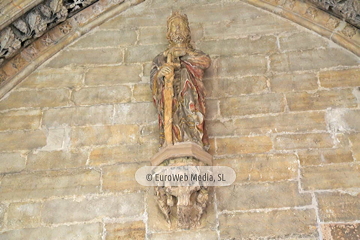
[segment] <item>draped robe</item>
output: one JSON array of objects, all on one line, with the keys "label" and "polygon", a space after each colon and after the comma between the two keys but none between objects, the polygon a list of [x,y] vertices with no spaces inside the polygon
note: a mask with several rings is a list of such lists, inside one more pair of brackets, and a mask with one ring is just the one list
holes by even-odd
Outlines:
[{"label": "draped robe", "polygon": [[[208,138],[205,127],[205,91],[202,79],[204,74],[204,70],[210,66],[211,61],[208,55],[198,50],[191,50],[186,55],[182,56],[177,59],[181,66],[174,69],[174,74],[173,90],[174,94],[172,101],[172,139],[174,143],[181,142],[194,142],[207,149],[209,148]],[[161,66],[167,62],[167,50],[154,58],[150,75],[151,81],[151,87],[153,94],[153,99],[154,103],[157,108],[159,122],[160,136],[160,146],[164,146],[164,96],[165,82],[163,76],[158,76]]]}]

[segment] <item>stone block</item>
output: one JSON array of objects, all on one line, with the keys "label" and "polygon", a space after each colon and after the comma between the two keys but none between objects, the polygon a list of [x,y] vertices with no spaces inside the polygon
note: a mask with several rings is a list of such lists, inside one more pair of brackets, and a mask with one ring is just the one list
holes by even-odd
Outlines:
[{"label": "stone block", "polygon": [[329,42],[315,34],[302,31],[301,31],[288,36],[280,36],[279,38],[280,50],[283,51],[299,51],[303,50],[314,49],[323,47],[327,47],[329,44]]},{"label": "stone block", "polygon": [[11,92],[9,96],[5,98],[0,101],[0,110],[3,110],[15,108],[23,108],[50,107],[54,107],[67,106],[69,102],[70,92],[68,89],[58,89],[56,90],[39,90],[15,91]]},{"label": "stone block", "polygon": [[355,87],[360,85],[359,78],[360,80],[360,71],[359,67],[354,69],[337,70],[329,71],[323,71],[319,73],[319,77],[321,86],[326,88],[347,87]]},{"label": "stone block", "polygon": [[272,93],[267,94],[243,96],[223,99],[220,103],[220,111],[222,116],[225,117],[242,116],[247,115],[269,113],[276,113],[283,112],[285,107],[285,103],[283,95]]},{"label": "stone block", "polygon": [[262,76],[253,76],[249,77],[246,77],[238,79],[211,79],[204,81],[206,92],[208,97],[216,98],[225,97],[235,97],[243,94],[264,93],[268,91],[267,83],[267,79]]},{"label": "stone block", "polygon": [[8,208],[7,214],[8,218],[7,224],[7,228],[12,229],[26,228],[39,227],[41,224],[41,207],[42,203],[33,202],[35,203],[26,202],[28,203],[11,203]]},{"label": "stone block", "polygon": [[160,146],[159,141],[159,129],[158,122],[152,122],[154,123],[145,124],[141,126],[140,130],[140,134],[139,143],[142,144],[150,146],[151,145],[158,147]]},{"label": "stone block", "polygon": [[39,110],[20,110],[18,111],[14,111],[4,112],[0,113],[0,131],[10,130],[27,129],[36,129],[40,127],[41,111]]},{"label": "stone block", "polygon": [[348,224],[334,223],[332,224],[323,224],[321,225],[321,229],[323,237],[324,240],[340,240],[344,239],[349,240],[355,240],[359,239],[360,235],[360,224],[358,223]]},{"label": "stone block", "polygon": [[321,149],[317,150],[313,149],[309,150],[302,150],[298,151],[298,155],[302,166],[306,166],[319,165],[335,163],[352,162],[354,161],[350,149],[339,148],[337,149]]},{"label": "stone block", "polygon": [[99,29],[104,30],[122,30],[126,31],[127,29],[136,28],[140,26],[164,26],[166,23],[167,9],[155,10],[150,8],[146,11],[141,14],[135,13],[135,15],[133,11],[127,11],[127,13],[122,14],[106,22],[99,27]]},{"label": "stone block", "polygon": [[318,88],[317,79],[316,75],[313,73],[305,73],[301,74],[282,74],[271,77],[270,82],[271,91],[279,93],[284,92],[295,92],[300,91],[315,90]]},{"label": "stone block", "polygon": [[17,172],[22,171],[25,167],[26,161],[25,157],[22,156],[18,153],[0,153],[0,174],[3,173]]},{"label": "stone block", "polygon": [[359,132],[360,130],[360,120],[359,122],[360,114],[360,110],[340,109],[334,108],[336,109],[329,109],[327,112],[327,116],[326,116],[330,130],[336,132]]},{"label": "stone block", "polygon": [[320,166],[303,167],[301,171],[302,175],[302,185],[305,190],[316,190],[339,189],[356,188],[360,186],[360,164],[348,163],[350,164],[335,164]]},{"label": "stone block", "polygon": [[[119,104],[115,105],[114,123],[119,124],[142,124],[152,122],[157,120],[158,118],[156,109],[153,103],[151,102],[142,102],[140,103],[133,103]],[[140,116],[138,113],[140,113],[141,112]]]},{"label": "stone block", "polygon": [[49,109],[44,111],[42,124],[47,127],[72,126],[81,126],[101,124],[112,124],[113,109],[113,105],[100,105],[102,106],[78,107],[61,108]]},{"label": "stone block", "polygon": [[354,133],[349,135],[349,139],[352,145],[352,149],[353,155],[356,161],[360,161],[360,133]]},{"label": "stone block", "polygon": [[274,71],[279,72],[300,71],[317,69],[334,67],[341,66],[355,66],[359,64],[359,60],[356,56],[349,52],[343,51],[342,49],[334,48],[326,48],[328,49],[308,50],[304,51],[288,52],[280,54],[275,54],[270,56],[270,68]]},{"label": "stone block", "polygon": [[88,156],[89,153],[78,150],[74,150],[70,152],[64,151],[40,152],[34,153],[30,153],[28,156],[26,168],[28,170],[44,170],[59,169],[74,168],[85,167]]},{"label": "stone block", "polygon": [[126,143],[136,143],[139,137],[139,129],[137,125],[113,125],[111,126],[94,126],[73,128],[71,132],[71,137],[72,147],[76,148],[82,146],[105,145],[118,145]]},{"label": "stone block", "polygon": [[136,64],[131,65],[109,66],[90,68],[88,72],[86,73],[85,78],[85,85],[90,86],[97,86],[102,85],[109,86],[127,83],[136,83],[142,80],[139,75],[142,73],[141,66]]},{"label": "stone block", "polygon": [[[144,212],[144,194],[139,192],[137,193],[129,193],[116,195],[96,196],[80,199],[82,200],[66,199],[61,199],[49,200],[43,204],[42,219],[45,223],[52,224],[75,222],[89,221],[105,217],[110,218],[130,217],[135,218],[141,216]],[[57,212],[53,210],[57,208]]]},{"label": "stone block", "polygon": [[210,137],[219,136],[234,136],[235,134],[236,127],[234,124],[233,120],[209,120],[207,121],[206,122],[206,127],[208,134]]},{"label": "stone block", "polygon": [[152,102],[153,100],[152,96],[152,92],[149,84],[136,84],[135,86],[134,84],[133,94],[133,98],[135,102]]},{"label": "stone block", "polygon": [[200,49],[206,53],[213,55],[228,56],[234,55],[238,55],[251,54],[249,55],[258,54],[268,54],[273,53],[277,51],[276,38],[273,36],[264,36],[257,38],[245,38],[237,39],[217,40],[213,40],[201,42],[198,45],[199,49]]},{"label": "stone block", "polygon": [[258,117],[248,118],[242,118],[234,120],[233,128],[235,128],[233,132],[235,134],[243,135],[256,134],[277,133],[286,132],[297,132],[322,131],[326,130],[325,115],[323,112],[302,112],[300,113],[283,113],[276,115],[270,115]]},{"label": "stone block", "polygon": [[116,240],[120,239],[125,240],[140,240],[145,239],[146,231],[144,222],[140,221],[135,221],[137,222],[116,223],[107,223],[105,224],[106,234],[106,240]]},{"label": "stone block", "polygon": [[102,87],[98,86],[94,87],[83,88],[77,91],[73,92],[72,98],[75,104],[79,106],[84,105],[110,104],[115,103],[121,103],[130,102],[131,98],[131,90],[129,86],[110,86]]},{"label": "stone block", "polygon": [[151,47],[147,46],[136,46],[128,47],[126,51],[125,58],[125,62],[128,63],[132,63],[147,62],[151,61],[159,54],[166,50],[167,46],[167,44],[161,44],[159,45],[152,45]]},{"label": "stone block", "polygon": [[103,183],[102,188],[104,192],[113,192],[128,191],[126,192],[133,191],[137,191],[146,188],[139,184],[135,179],[135,174],[137,170],[143,166],[148,166],[151,164],[148,162],[144,162],[142,163],[124,163],[115,165],[105,166],[102,167],[102,181]]},{"label": "stone block", "polygon": [[47,62],[46,67],[55,68],[62,68],[69,65],[78,66],[90,65],[99,64],[117,64],[123,62],[123,50],[119,48],[102,48],[98,49],[71,49],[62,51],[48,63]]},{"label": "stone block", "polygon": [[45,69],[38,70],[25,79],[21,84],[19,84],[18,88],[34,89],[49,88],[57,88],[55,89],[64,88],[75,88],[79,87],[83,85],[83,70],[79,69],[73,69],[70,71],[64,71],[63,69],[59,69],[43,68]]},{"label": "stone block", "polygon": [[100,186],[100,173],[93,170],[64,170],[60,171],[51,171],[28,173],[9,174],[2,177],[0,200],[13,200],[36,199],[41,199],[54,196],[65,196],[77,194],[78,195],[92,193],[98,193]]},{"label": "stone block", "polygon": [[218,235],[216,231],[212,230],[201,230],[203,231],[195,230],[189,230],[187,231],[176,232],[168,233],[152,233],[150,236],[152,240],[165,240],[170,239],[174,240],[193,239],[197,239],[216,240],[218,239]]},{"label": "stone block", "polygon": [[117,47],[133,45],[137,39],[137,35],[134,29],[120,29],[122,30],[117,29],[117,31],[102,31],[104,30],[96,31],[92,31],[81,38],[69,47],[69,49],[76,48],[74,49],[91,48],[104,48],[108,47],[117,48]]},{"label": "stone block", "polygon": [[87,224],[78,224],[66,226],[67,225],[52,227],[48,227],[30,228],[15,230],[4,232],[1,234],[1,238],[6,239],[27,239],[31,240],[44,239],[60,240],[67,239],[86,239],[101,240],[102,238],[101,236],[103,231],[102,228],[102,223],[91,223]]},{"label": "stone block", "polygon": [[297,182],[276,182],[272,183],[257,183],[242,185],[235,185],[216,188],[216,194],[218,202],[218,207],[220,211],[248,210],[255,209],[277,208],[288,207],[297,207],[311,205],[312,201],[310,193],[300,194],[299,191]]},{"label": "stone block", "polygon": [[287,93],[286,96],[287,101],[290,111],[302,111],[317,110],[326,109],[330,107],[340,107],[353,108],[357,107],[357,100],[355,96],[351,94],[351,89],[340,89],[338,90],[331,90],[329,91],[321,90],[314,93],[301,92]]},{"label": "stone block", "polygon": [[6,210],[6,209],[5,205],[1,204],[0,205],[0,230],[2,230],[4,226],[4,218]]},{"label": "stone block", "polygon": [[68,135],[66,130],[61,128],[59,129],[49,129],[47,133],[47,144],[42,149],[41,147],[41,151],[49,151],[60,150],[68,146],[64,146],[67,144],[67,138],[66,140],[67,135]]},{"label": "stone block", "polygon": [[219,111],[219,100],[215,99],[207,99],[205,100],[206,110],[205,119],[214,119],[218,117],[219,117],[220,112]]},{"label": "stone block", "polygon": [[236,137],[216,138],[216,142],[217,146],[216,153],[219,155],[236,154],[259,153],[267,152],[271,150],[273,146],[271,139],[267,136],[256,136],[252,137]]},{"label": "stone block", "polygon": [[142,28],[144,27],[139,28],[139,44],[142,45],[150,45],[163,44],[167,44],[168,42],[168,40],[166,38],[166,27],[165,25],[163,26],[158,26],[148,27]]},{"label": "stone block", "polygon": [[219,61],[218,74],[220,78],[225,77],[237,77],[241,76],[250,75],[264,74],[267,70],[267,61],[265,57],[260,55],[248,55],[250,56],[228,57],[221,57]]},{"label": "stone block", "polygon": [[360,195],[358,194],[350,195],[350,194],[335,192],[322,192],[320,193],[316,193],[317,203],[318,201],[319,213],[320,221],[325,222],[345,222],[358,221],[360,214],[360,200],[359,202]]},{"label": "stone block", "polygon": [[289,134],[279,135],[275,137],[274,144],[275,149],[281,150],[284,149],[297,149],[320,148],[332,148],[333,146],[333,141],[330,134],[326,133],[307,133],[305,134]]},{"label": "stone block", "polygon": [[219,166],[227,166],[231,168],[235,171],[236,175],[235,183],[260,182],[266,182],[288,180],[295,180],[298,175],[298,164],[297,159],[295,155],[287,154],[280,155],[280,154],[273,155],[271,154],[256,154],[254,155],[244,155],[238,158],[230,159],[232,158],[222,158],[214,160],[214,165]]},{"label": "stone block", "polygon": [[43,131],[37,130],[33,131],[29,131],[25,132],[21,131],[9,132],[0,132],[0,136],[1,142],[0,147],[0,151],[24,150],[30,150],[42,147],[46,145],[46,137]]},{"label": "stone block", "polygon": [[[256,13],[250,12],[249,14],[253,15],[248,18],[237,21],[231,22],[208,23],[204,24],[204,35],[205,39],[214,39],[233,38],[237,38],[241,36],[261,35],[274,34],[289,31],[296,30],[291,24],[277,18],[268,14],[258,12]],[[239,13],[236,14],[240,15]]]},{"label": "stone block", "polygon": [[219,217],[220,226],[219,227],[221,239],[230,239],[234,238],[245,239],[253,239],[270,238],[277,239],[291,235],[291,236],[298,240],[302,235],[311,236],[317,236],[316,217],[314,209],[290,209],[288,210],[278,210],[262,212],[248,212],[232,214],[224,214]]},{"label": "stone block", "polygon": [[105,165],[117,163],[127,163],[134,162],[149,161],[151,157],[158,151],[159,144],[125,144],[115,147],[108,147],[96,148],[91,151],[89,165]]}]

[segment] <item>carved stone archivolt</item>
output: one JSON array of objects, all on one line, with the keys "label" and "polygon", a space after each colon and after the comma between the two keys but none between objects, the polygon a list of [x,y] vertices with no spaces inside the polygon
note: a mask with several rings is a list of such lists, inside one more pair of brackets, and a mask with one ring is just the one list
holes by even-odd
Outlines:
[{"label": "carved stone archivolt", "polygon": [[[150,75],[153,98],[157,110],[160,133],[160,151],[151,160],[153,166],[199,166],[212,165],[212,156],[206,152],[209,147],[208,137],[205,126],[205,89],[202,80],[205,71],[210,65],[211,61],[208,55],[192,47],[190,43],[190,30],[187,16],[175,11],[169,18],[167,22],[167,37],[170,46],[163,52],[154,58]],[[155,188],[158,205],[166,220],[170,223],[170,216],[175,210],[179,227],[185,230],[198,225],[208,203],[208,188],[204,186],[161,186]]]},{"label": "carved stone archivolt", "polygon": [[0,31],[0,65],[20,52],[20,49],[29,45],[33,41],[41,36],[51,28],[65,20],[77,12],[99,0],[47,0],[33,8],[8,26]]}]

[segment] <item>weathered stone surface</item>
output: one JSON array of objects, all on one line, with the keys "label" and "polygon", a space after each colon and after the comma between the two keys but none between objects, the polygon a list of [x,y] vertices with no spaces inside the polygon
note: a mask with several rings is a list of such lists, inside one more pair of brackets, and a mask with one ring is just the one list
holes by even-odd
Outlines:
[{"label": "weathered stone surface", "polygon": [[230,57],[222,57],[220,58],[218,71],[219,77],[235,77],[248,75],[259,74],[264,74],[267,69],[267,62],[265,56],[255,55],[248,55],[250,56]]},{"label": "weathered stone surface", "polygon": [[135,173],[140,167],[150,165],[150,162],[144,162],[142,163],[125,163],[114,165],[106,166],[102,167],[102,179],[103,183],[102,188],[104,192],[115,192],[127,190],[128,191],[135,191],[146,188],[139,184],[135,179]]},{"label": "weathered stone surface", "polygon": [[222,116],[225,117],[239,116],[256,114],[267,113],[274,113],[283,112],[285,105],[283,96],[279,94],[275,94],[271,93],[272,94],[250,95],[223,99],[220,103],[220,111]]},{"label": "weathered stone surface", "polygon": [[149,84],[138,84],[134,85],[133,93],[133,97],[136,103],[137,102],[151,102],[153,101],[152,96],[151,90],[150,89]]},{"label": "weathered stone surface", "polygon": [[333,192],[323,192],[321,193],[316,193],[317,201],[318,201],[320,221],[325,222],[346,222],[357,221],[360,214],[360,200],[359,202],[360,194],[355,195],[351,195],[343,193]]},{"label": "weathered stone surface", "polygon": [[134,162],[149,161],[151,157],[158,151],[159,144],[150,144],[147,143],[143,144],[125,144],[115,147],[111,147],[95,148],[90,154],[90,162],[89,160],[90,165],[99,165],[108,164],[121,163],[128,162],[126,163]]},{"label": "weathered stone surface", "polygon": [[208,99],[206,100],[205,101],[206,109],[206,113],[205,118],[208,119],[213,119],[217,117],[219,117],[219,100],[213,99]]},{"label": "weathered stone surface", "polygon": [[314,190],[337,189],[356,188],[360,186],[360,165],[351,163],[349,164],[336,164],[321,166],[314,166],[302,168],[302,185],[305,190]]},{"label": "weathered stone surface", "polygon": [[117,29],[117,31],[93,31],[83,37],[69,47],[69,49],[74,48],[78,49],[87,48],[95,48],[112,47],[114,48],[122,46],[127,46],[131,45],[136,42],[137,38],[136,33],[134,29],[130,29],[122,30]]},{"label": "weathered stone surface", "polygon": [[97,87],[83,88],[77,91],[73,92],[72,98],[76,105],[89,105],[117,103],[123,103],[131,101],[131,90],[129,86],[121,86],[101,87]]},{"label": "weathered stone surface", "polygon": [[0,153],[0,173],[4,173],[17,172],[23,170],[25,167],[26,161],[25,157],[22,156],[18,153]]},{"label": "weathered stone surface", "polygon": [[30,150],[45,146],[46,144],[46,137],[44,132],[39,130],[34,130],[36,131],[29,131],[25,132],[21,131],[9,132],[0,132],[0,136],[1,142],[0,147],[0,151],[24,150]]},{"label": "weathered stone surface", "polygon": [[142,28],[144,27],[139,28],[139,44],[142,45],[149,45],[162,44],[166,44],[169,42],[168,41],[165,36],[166,36],[166,27],[162,26],[158,26],[154,27],[150,27]]},{"label": "weathered stone surface", "polygon": [[[105,217],[111,218],[128,217],[139,217],[144,211],[144,193],[127,193],[127,194],[100,196],[95,196],[79,200],[65,199],[58,199],[45,202],[43,206],[42,219],[45,223],[58,223],[75,222],[88,221]],[[57,211],[53,212],[55,208]]]},{"label": "weathered stone surface", "polygon": [[233,97],[238,96],[243,94],[260,93],[264,93],[268,91],[267,84],[267,79],[262,76],[252,76],[250,77],[246,77],[238,79],[211,79],[204,81],[206,92],[208,97],[217,97],[215,98],[224,97]]},{"label": "weathered stone surface", "polygon": [[217,138],[216,140],[217,148],[216,153],[220,155],[233,154],[259,153],[266,152],[271,150],[273,145],[271,140],[270,137],[266,136],[257,136],[253,137],[243,137],[221,138]]},{"label": "weathered stone surface", "polygon": [[336,109],[329,109],[327,112],[327,120],[329,125],[329,129],[336,132],[359,132],[360,130],[360,124],[359,120],[360,116],[360,110],[338,109],[334,108]]},{"label": "weathered stone surface", "polygon": [[21,110],[17,111],[11,111],[0,113],[0,131],[16,129],[35,129],[39,128],[41,117],[42,114],[40,110]]},{"label": "weathered stone surface", "polygon": [[[121,104],[115,105],[114,123],[119,124],[142,124],[152,122],[157,120],[157,112],[155,107],[153,103],[151,102],[143,102],[141,103],[133,103]],[[141,112],[141,114],[137,113]]]},{"label": "weathered stone surface", "polygon": [[117,145],[127,143],[136,143],[139,136],[139,129],[137,125],[114,125],[112,126],[94,126],[73,128],[71,132],[71,136],[72,146],[76,148],[76,147],[97,145]]},{"label": "weathered stone surface", "polygon": [[320,72],[319,75],[320,82],[321,86],[326,88],[345,87],[355,87],[360,85],[359,81],[360,75],[360,71],[359,67],[354,69],[348,69],[344,70],[330,71]]},{"label": "weathered stone surface", "polygon": [[61,150],[65,147],[67,147],[67,135],[68,135],[65,129],[60,128],[58,129],[49,129],[47,133],[47,144],[42,149],[41,147],[41,151],[52,151]]},{"label": "weathered stone surface", "polygon": [[0,110],[10,109],[15,108],[21,108],[28,107],[26,108],[47,107],[57,107],[64,106],[68,105],[70,95],[70,91],[66,89],[58,89],[56,90],[44,90],[38,91],[34,90],[22,91],[14,91],[6,98],[0,101]]},{"label": "weathered stone surface", "polygon": [[263,36],[255,39],[249,38],[234,39],[222,40],[214,40],[202,42],[197,46],[203,51],[212,55],[216,55],[227,56],[232,55],[255,54],[269,54],[277,51],[276,38],[272,36]]},{"label": "weathered stone surface", "polygon": [[307,150],[302,150],[298,151],[298,155],[302,166],[320,165],[325,164],[336,163],[349,162],[353,162],[354,160],[351,153],[350,149],[346,149],[341,148],[337,149],[329,149],[313,150],[315,149]]},{"label": "weathered stone surface", "polygon": [[214,119],[216,120],[207,120],[206,123],[206,128],[209,135],[209,136],[213,137],[214,136],[234,136],[235,134],[236,126],[234,126],[234,124],[233,120],[218,120]]},{"label": "weathered stone surface", "polygon": [[275,149],[301,149],[306,148],[304,149],[313,148],[329,148],[333,147],[333,141],[330,134],[324,133],[307,133],[305,134],[291,134],[279,135],[275,137],[274,145]]},{"label": "weathered stone surface", "polygon": [[349,136],[349,140],[351,141],[352,147],[353,155],[356,161],[360,161],[360,133],[354,133]]},{"label": "weathered stone surface", "polygon": [[273,71],[282,72],[293,71],[308,70],[324,68],[340,66],[354,66],[359,64],[359,60],[356,56],[337,48],[328,48],[326,49],[312,50],[293,52],[288,52],[281,54],[275,54],[270,56],[270,67]]},{"label": "weathered stone surface", "polygon": [[141,66],[134,64],[132,65],[110,66],[108,66],[91,68],[85,75],[85,85],[90,86],[96,86],[103,85],[107,86],[128,83],[135,83],[140,81],[141,79],[139,75],[141,74]]},{"label": "weathered stone surface", "polygon": [[144,123],[140,129],[140,136],[139,140],[140,144],[142,144],[146,145],[150,147],[152,145],[158,147],[160,146],[159,141],[159,129],[158,122],[154,122],[146,125]]},{"label": "weathered stone surface", "polygon": [[140,221],[135,221],[137,222],[116,223],[107,223],[105,224],[106,234],[106,240],[115,240],[119,239],[128,240],[138,240],[145,239],[146,231],[144,222]]},{"label": "weathered stone surface", "polygon": [[46,68],[37,71],[28,77],[20,84],[19,84],[18,88],[27,88],[32,89],[51,88],[75,88],[83,85],[83,70],[75,69],[70,70],[72,71],[65,71],[62,69],[56,69]]},{"label": "weathered stone surface", "polygon": [[311,194],[300,194],[299,191],[297,182],[276,182],[274,183],[268,183],[237,185],[216,188],[216,194],[218,201],[218,207],[220,211],[244,210],[268,208],[293,207],[311,205]]},{"label": "weathered stone surface", "polygon": [[279,92],[277,93],[284,92],[302,91],[311,90],[315,90],[318,88],[317,79],[316,75],[312,73],[309,73],[305,74],[282,74],[271,77],[270,84],[271,90],[274,92]]},{"label": "weathered stone surface", "polygon": [[356,240],[360,238],[360,224],[356,223],[352,224],[343,224],[336,223],[332,224],[322,224],[321,227],[323,238],[325,240],[340,240],[344,239],[349,240]]},{"label": "weathered stone surface", "polygon": [[216,240],[218,239],[218,235],[216,231],[208,230],[201,230],[203,231],[195,230],[190,230],[186,231],[168,233],[152,233],[151,235],[151,239],[154,240],[165,240],[170,239],[174,240],[191,239],[199,239]]},{"label": "weathered stone surface", "polygon": [[84,167],[86,163],[88,157],[88,153],[76,150],[70,152],[60,151],[45,152],[31,153],[28,156],[26,167],[26,169],[31,170],[43,170],[58,169],[73,168]]},{"label": "weathered stone surface", "polygon": [[340,90],[335,90],[325,91],[321,90],[314,93],[301,92],[287,93],[286,97],[289,108],[292,111],[299,111],[318,110],[325,109],[331,107],[343,107],[352,108],[357,107],[357,99],[352,94],[352,89],[342,89]]},{"label": "weathered stone surface", "polygon": [[0,230],[2,230],[4,225],[4,217],[6,210],[6,209],[5,205],[1,204],[0,205]]},{"label": "weathered stone surface", "polygon": [[207,39],[211,39],[224,38],[225,35],[227,39],[228,38],[235,38],[240,36],[261,35],[279,33],[295,29],[290,24],[283,21],[279,20],[272,16],[267,14],[258,13],[256,17],[249,18],[238,22],[228,23],[223,22],[212,24],[204,24],[204,37]]},{"label": "weathered stone surface", "polygon": [[6,175],[2,178],[0,196],[0,200],[7,200],[40,199],[53,196],[63,196],[76,194],[81,195],[79,194],[95,193],[99,192],[100,184],[100,173],[93,170],[63,170],[61,171],[55,171],[11,174]]},{"label": "weathered stone surface", "polygon": [[146,62],[152,61],[154,57],[158,55],[158,54],[166,49],[166,44],[163,44],[159,45],[152,45],[150,49],[149,46],[138,46],[128,47],[125,54],[125,62],[127,63]]},{"label": "weathered stone surface", "polygon": [[297,32],[289,36],[282,36],[279,38],[280,50],[285,51],[296,51],[303,50],[314,49],[322,47],[327,47],[329,43],[322,38],[321,38],[317,35],[310,33],[301,32]]},{"label": "weathered stone surface", "polygon": [[1,238],[6,239],[27,239],[31,240],[40,239],[51,239],[55,240],[72,239],[88,239],[101,240],[102,230],[102,223],[92,223],[88,224],[78,224],[66,226],[59,226],[50,228],[50,227],[31,228],[9,231],[5,232],[1,234]]},{"label": "weathered stone surface", "polygon": [[251,212],[231,214],[224,214],[219,216],[220,226],[220,235],[222,239],[230,239],[234,238],[245,239],[274,238],[284,237],[290,235],[294,237],[304,235],[310,235],[317,236],[315,211],[312,209],[298,210],[292,209],[294,210],[278,210],[267,212]]},{"label": "weathered stone surface", "polygon": [[95,64],[110,64],[119,63],[123,61],[123,50],[118,48],[104,48],[100,49],[74,49],[63,51],[49,62],[46,66],[52,68],[61,68],[68,65],[75,65],[79,66]]},{"label": "weathered stone surface", "polygon": [[[257,154],[255,155],[244,155],[238,158],[232,159],[228,158],[218,159],[214,160],[214,165],[221,166],[227,166],[232,168],[236,173],[236,178],[235,183],[256,182],[265,182],[287,180],[293,179],[293,180],[297,178],[298,165],[296,155],[285,154],[283,155]],[[222,204],[228,204],[226,201]]]},{"label": "weathered stone surface", "polygon": [[26,228],[37,227],[41,225],[41,203],[12,203],[11,205],[10,203],[7,213],[8,219],[7,223],[7,227],[10,229]]},{"label": "weathered stone surface", "polygon": [[44,114],[42,124],[47,127],[70,126],[81,126],[101,124],[112,124],[113,109],[113,105],[104,105],[102,106],[76,107],[63,108],[49,109],[44,111]]},{"label": "weathered stone surface", "polygon": [[250,118],[243,118],[234,120],[233,128],[235,128],[234,133],[242,135],[255,134],[277,133],[286,132],[305,132],[317,130],[326,130],[325,115],[323,112],[302,112],[300,113],[286,113],[277,115],[256,117]]}]

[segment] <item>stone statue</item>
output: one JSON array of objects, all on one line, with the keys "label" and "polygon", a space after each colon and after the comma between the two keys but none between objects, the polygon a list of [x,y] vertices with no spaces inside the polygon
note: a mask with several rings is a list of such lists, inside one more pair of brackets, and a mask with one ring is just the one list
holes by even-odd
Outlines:
[{"label": "stone statue", "polygon": [[151,87],[153,95],[153,99],[158,111],[160,134],[160,144],[162,148],[180,142],[193,142],[201,146],[205,149],[209,148],[208,138],[204,124],[205,112],[205,92],[202,80],[204,72],[210,65],[211,61],[208,55],[200,51],[193,48],[190,43],[190,30],[187,16],[175,11],[169,18],[167,22],[167,38],[169,41],[169,47],[165,51],[154,58],[150,76],[151,76]]}]

